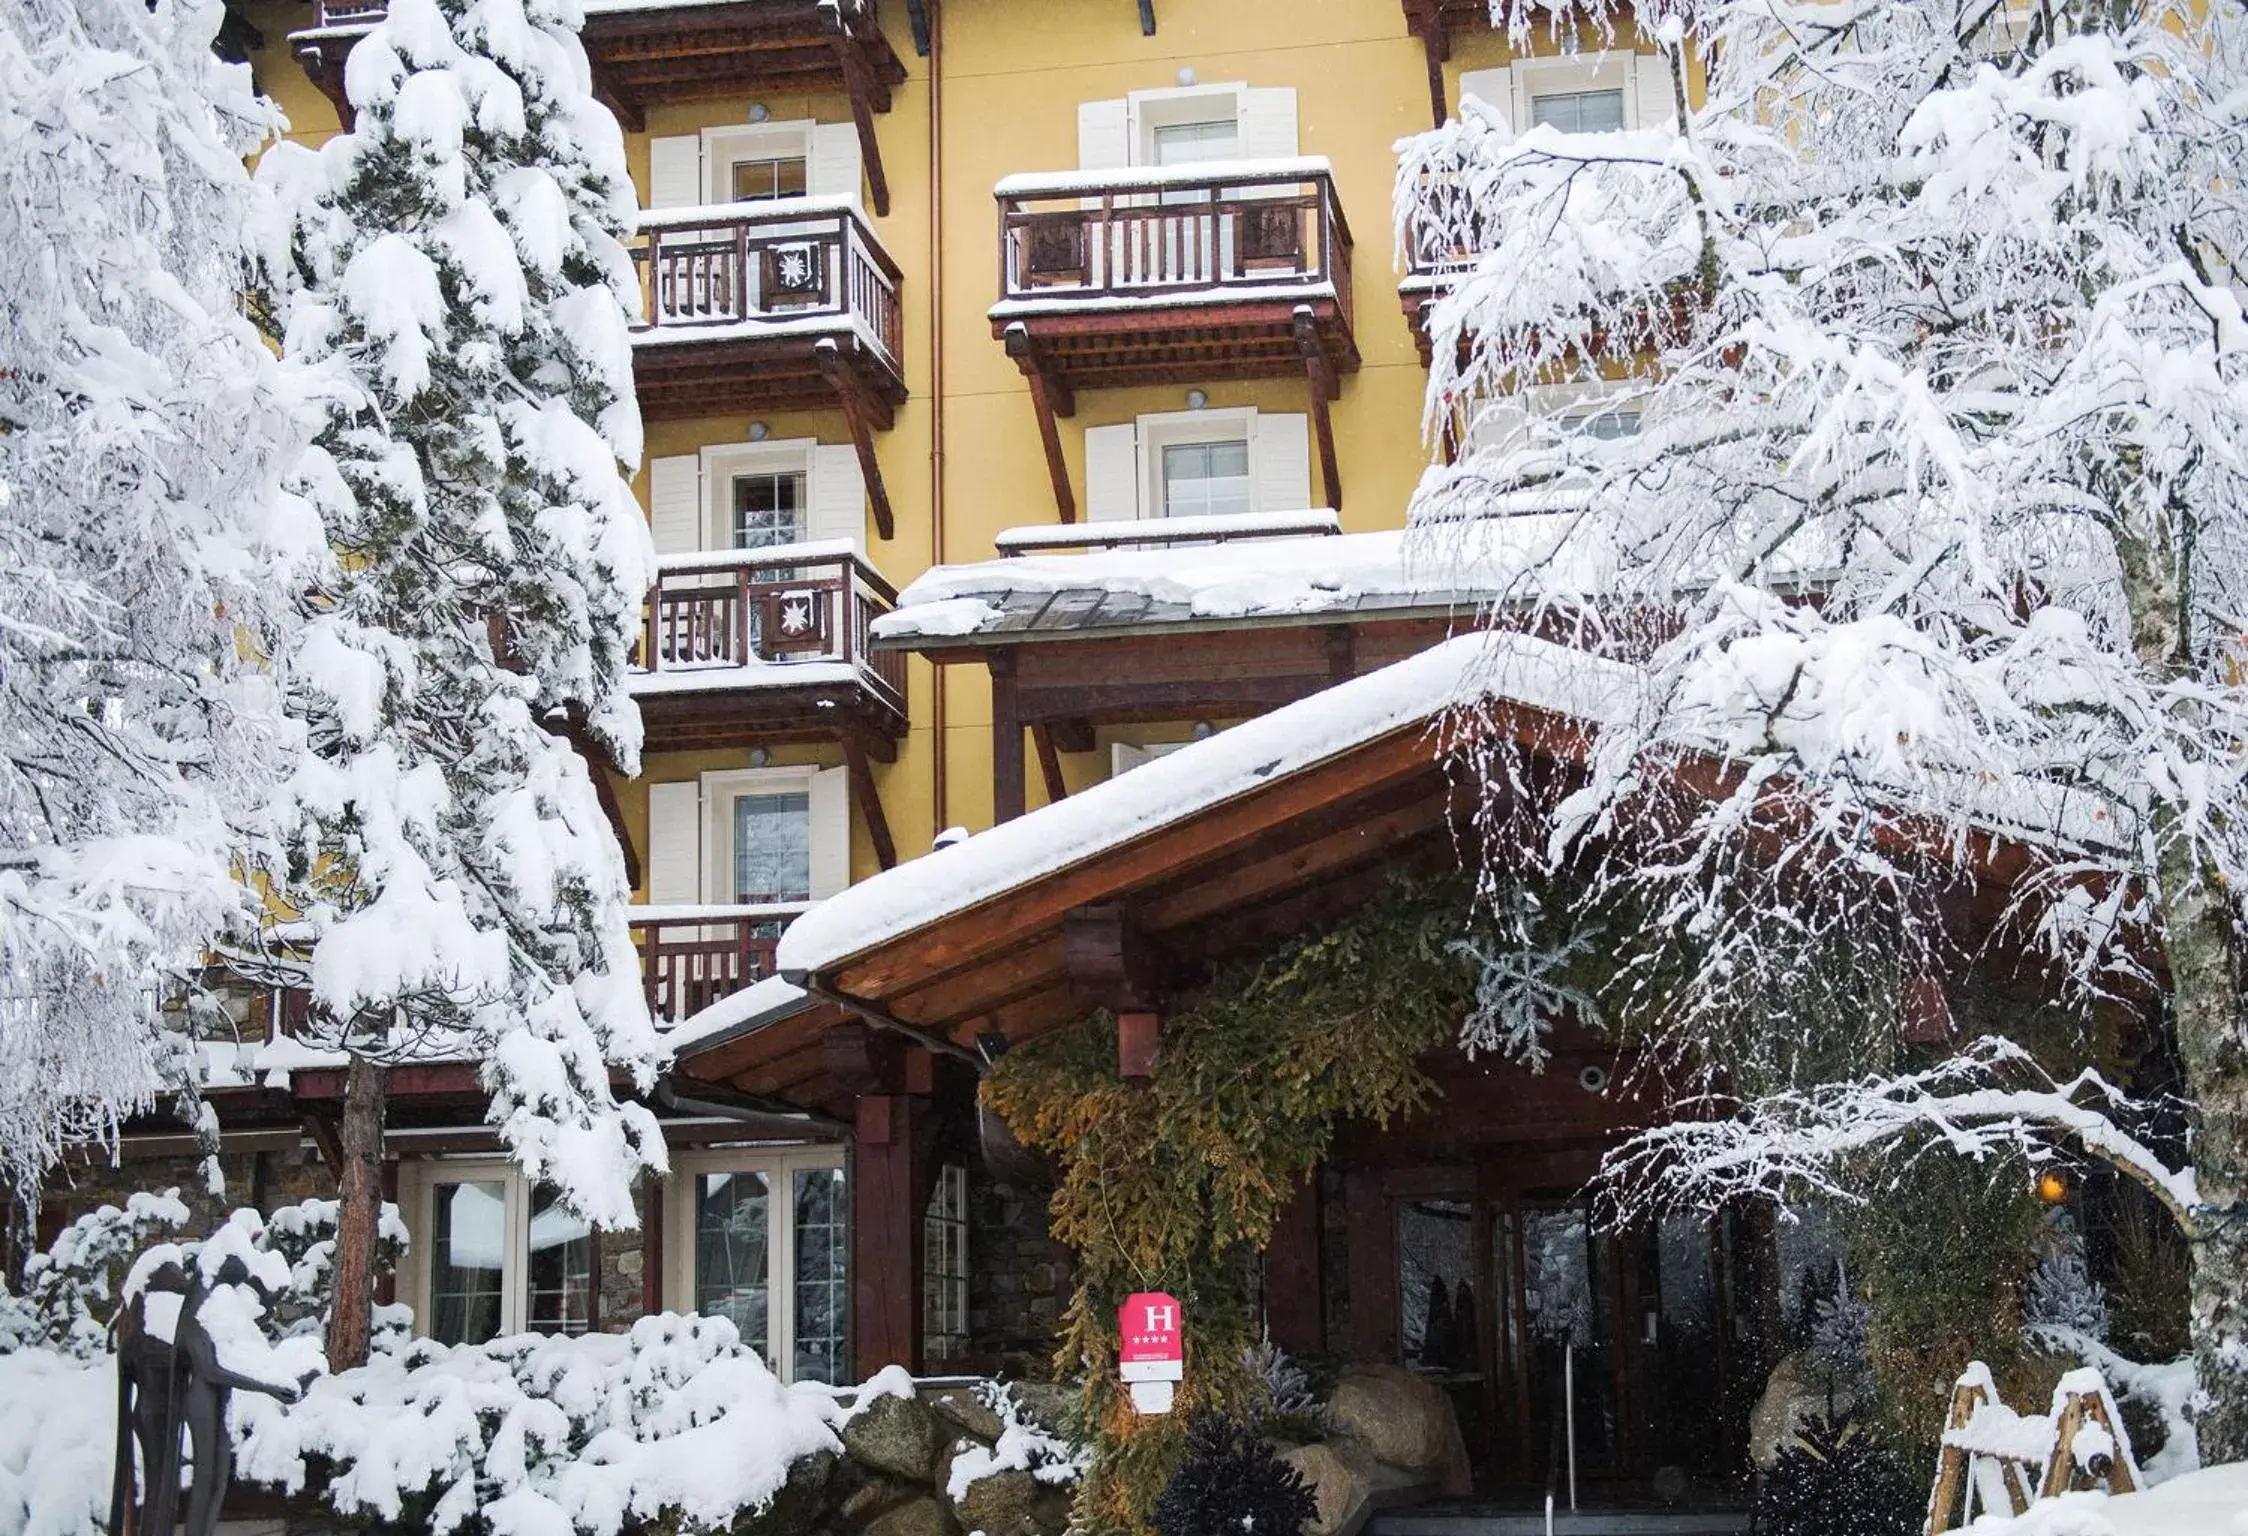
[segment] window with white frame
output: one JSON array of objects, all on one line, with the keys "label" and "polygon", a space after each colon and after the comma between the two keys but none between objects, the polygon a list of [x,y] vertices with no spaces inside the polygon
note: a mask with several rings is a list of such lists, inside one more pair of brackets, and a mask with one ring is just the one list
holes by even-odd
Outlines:
[{"label": "window with white frame", "polygon": [[850,829],[845,768],[806,765],[714,770],[695,779],[652,782],[648,787],[647,877],[650,903],[659,906],[709,904],[784,904],[820,900],[843,889],[849,882]]},{"label": "window with white frame", "polygon": [[1458,88],[1463,101],[1472,97],[1507,121],[1518,134],[1536,126],[1550,126],[1564,133],[1586,133],[1662,127],[1676,116],[1669,62],[1663,56],[1615,48],[1561,55],[1523,57],[1504,67],[1462,72]]},{"label": "window with white frame", "polygon": [[923,1275],[923,1354],[927,1366],[962,1361],[968,1353],[968,1180],[965,1166],[950,1163],[939,1166],[924,1219]]},{"label": "window with white frame", "polygon": [[1087,170],[1182,164],[1233,159],[1292,158],[1298,153],[1297,100],[1293,87],[1257,87],[1241,81],[1129,92],[1128,96],[1081,103],[1079,110],[1079,168]]},{"label": "window with white frame", "polygon": [[695,134],[653,136],[649,141],[650,168],[647,206],[657,209],[741,201],[764,202],[799,196],[857,198],[861,190],[860,149],[855,127],[849,123],[825,124],[806,119],[759,123],[719,124]]},{"label": "window with white frame", "polygon": [[809,790],[734,794],[729,797],[733,875],[730,901],[743,905],[800,902],[811,899],[811,828]]},{"label": "window with white frame", "polygon": [[1311,478],[1308,419],[1305,415],[1215,408],[1193,411],[1144,415],[1129,423],[1088,428],[1085,437],[1088,521],[1306,510],[1310,505]]},{"label": "window with white frame", "polygon": [[808,153],[760,153],[753,150],[749,153],[727,157],[726,166],[732,200],[739,202],[767,201],[806,195],[808,180]]},{"label": "window with white frame", "polygon": [[1533,94],[1529,98],[1532,125],[1552,126],[1565,133],[1618,132],[1625,126],[1625,92],[1620,88],[1591,90],[1559,90]]},{"label": "window with white frame", "polygon": [[1494,450],[1524,444],[1534,419],[1549,433],[1556,427],[1565,435],[1599,441],[1612,441],[1637,436],[1643,425],[1642,400],[1632,379],[1590,379],[1572,383],[1533,386],[1516,394],[1487,401],[1477,412],[1465,445],[1468,451]]},{"label": "window with white frame", "polygon": [[805,540],[809,473],[802,469],[744,470],[727,476],[724,488],[731,505],[731,545],[738,549],[759,549]]},{"label": "window with white frame", "polygon": [[401,1200],[413,1241],[400,1283],[424,1333],[444,1344],[477,1344],[507,1333],[583,1334],[593,1325],[596,1284],[595,1243],[589,1226],[567,1210],[551,1187],[529,1183],[511,1163],[488,1160],[428,1160],[401,1163]]},{"label": "window with white frame", "polygon": [[762,548],[803,540],[845,540],[863,547],[866,521],[866,482],[855,450],[850,444],[822,444],[810,438],[752,443],[713,444],[694,454],[657,457],[651,461],[648,481],[650,527],[659,554]]},{"label": "window with white frame", "polygon": [[667,1189],[668,1229],[686,1238],[667,1262],[665,1305],[677,1310],[727,1317],[783,1379],[838,1383],[848,1374],[848,1190],[841,1152],[831,1148],[746,1148],[677,1153]]}]

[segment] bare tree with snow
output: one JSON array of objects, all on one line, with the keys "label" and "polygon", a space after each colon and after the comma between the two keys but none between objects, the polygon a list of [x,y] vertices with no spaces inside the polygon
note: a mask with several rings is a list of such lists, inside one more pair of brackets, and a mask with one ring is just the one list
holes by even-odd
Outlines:
[{"label": "bare tree with snow", "polygon": [[272,675],[259,662],[289,635],[288,573],[317,540],[317,520],[284,491],[284,470],[304,436],[285,374],[239,309],[253,236],[268,219],[242,161],[276,126],[243,68],[213,55],[219,0],[9,0],[0,6],[0,603],[0,1173],[19,1188],[34,1186],[70,1142],[108,1136],[191,1065],[166,1017],[191,1001],[212,939],[256,915],[232,867],[290,753]]},{"label": "bare tree with snow", "polygon": [[[1832,985],[1816,971],[1829,940],[1869,936],[1900,985],[1958,962],[1960,899],[1978,879],[2016,891],[2015,921],[2069,977],[2095,993],[2166,983],[2195,1107],[2193,1178],[2145,1168],[2192,1233],[2201,1449],[2208,1460],[2248,1458],[2248,1050],[2242,992],[2248,750],[2248,332],[2240,300],[2248,242],[2248,21],[2238,6],[1983,0],[1647,0],[1636,13],[1689,112],[1627,132],[1519,131],[1479,105],[1405,147],[1398,191],[1401,240],[1454,276],[1432,309],[1431,421],[1463,450],[1423,481],[1415,522],[1486,537],[1507,512],[1536,511],[1563,530],[1553,559],[1523,570],[1523,602],[1645,662],[1635,710],[1599,740],[1550,846],[1600,893],[1629,892],[1656,931],[1690,934],[1702,962],[1663,1009],[1666,1042],[1691,1059],[1727,1016]],[[1995,1136],[2017,1111],[2051,1111],[2079,1139],[2111,1107],[2104,1084],[2023,1081],[1984,1059],[1926,1077],[1751,1105],[1732,1129],[1678,1134],[1665,1167],[1800,1172],[1876,1122],[1915,1136],[1946,1120],[1945,1096],[2024,1096],[1965,1136]],[[1631,25],[1603,0],[1492,0],[1511,30]],[[1586,431],[1562,392],[1524,388],[1576,380],[1639,432]]]},{"label": "bare tree with snow", "polygon": [[627,326],[638,292],[622,243],[634,207],[617,124],[596,102],[569,0],[397,0],[346,63],[356,129],[315,150],[280,147],[259,168],[291,209],[290,263],[275,278],[286,355],[328,371],[335,400],[304,480],[324,508],[335,557],[307,599],[293,701],[309,722],[312,749],[287,790],[293,831],[285,883],[300,920],[281,935],[306,953],[315,1029],[351,1054],[344,1129],[346,1208],[330,1354],[338,1368],[364,1358],[386,1068],[406,1060],[479,1061],[492,1122],[523,1168],[583,1219],[613,1229],[635,1224],[634,1177],[665,1162],[653,1115],[612,1091],[613,1066],[647,1089],[658,1057],[627,922],[624,865],[590,772],[557,729],[578,731],[636,771],[640,730],[625,671],[654,562],[647,531],[623,475],[641,453]]}]

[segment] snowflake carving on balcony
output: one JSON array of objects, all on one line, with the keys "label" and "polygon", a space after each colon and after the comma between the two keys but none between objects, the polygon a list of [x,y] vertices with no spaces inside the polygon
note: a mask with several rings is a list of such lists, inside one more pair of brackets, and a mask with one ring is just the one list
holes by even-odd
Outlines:
[{"label": "snowflake carving on balcony", "polygon": [[780,293],[796,296],[818,292],[821,285],[819,247],[813,242],[776,246],[772,254],[774,288]]},{"label": "snowflake carving on balcony", "polygon": [[790,593],[783,599],[780,614],[780,627],[784,636],[798,638],[810,635],[813,628],[812,597],[807,593]]}]

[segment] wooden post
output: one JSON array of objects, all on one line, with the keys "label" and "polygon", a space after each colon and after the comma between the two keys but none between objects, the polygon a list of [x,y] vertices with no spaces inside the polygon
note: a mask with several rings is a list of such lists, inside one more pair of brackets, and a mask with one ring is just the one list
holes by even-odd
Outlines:
[{"label": "wooden post", "polygon": [[1028,384],[1060,522],[1066,525],[1077,522],[1077,507],[1058,433],[1057,419],[1075,416],[1074,391],[1054,375],[1025,326],[1019,323],[1009,326],[1003,341],[1008,355],[1016,361]]},{"label": "wooden post", "polygon": [[1052,728],[1047,722],[1039,722],[1030,728],[1040,767],[1048,802],[1053,803],[1066,798],[1068,792],[1058,759],[1057,748]]},{"label": "wooden post", "polygon": [[894,517],[872,440],[872,424],[861,382],[855,377],[834,338],[822,338],[814,352],[816,366],[835,391],[842,408],[866,486],[878,536],[886,541],[894,537]]},{"label": "wooden post", "polygon": [[993,653],[989,663],[992,691],[993,821],[995,825],[1021,817],[1026,807],[1025,765],[1014,656],[1003,650]]},{"label": "wooden post", "polygon": [[857,1104],[851,1231],[852,1344],[854,1378],[864,1379],[893,1363],[915,1372],[921,1370],[923,1225],[928,1169],[928,1101],[906,1094],[862,1095]]},{"label": "wooden post", "polygon": [[1292,324],[1299,349],[1305,363],[1314,432],[1328,507],[1339,512],[1343,506],[1343,492],[1329,408],[1330,402],[1339,395],[1339,387],[1319,338],[1316,317],[1306,305],[1293,311]]},{"label": "wooden post", "polygon": [[869,758],[864,741],[854,733],[846,733],[842,742],[848,775],[880,867],[885,870],[893,868],[897,862],[894,842],[877,788],[872,778]]},{"label": "wooden post", "polygon": [[1117,1015],[1118,1054],[1120,1075],[1127,1083],[1142,1085],[1151,1082],[1156,1070],[1160,1051],[1161,1014],[1152,1012],[1127,1012]]},{"label": "wooden post", "polygon": [[[649,1174],[644,1180],[641,1199],[642,1239],[642,1288],[641,1305],[643,1316],[655,1316],[664,1311],[665,1219],[667,1202],[665,1181]],[[673,1177],[688,1177],[674,1173]]]},{"label": "wooden post", "polygon": [[1349,1352],[1355,1359],[1370,1363],[1399,1363],[1394,1234],[1387,1197],[1378,1172],[1354,1168],[1348,1175],[1346,1186],[1348,1241]]},{"label": "wooden post", "polygon": [[1322,1278],[1320,1263],[1320,1210],[1316,1169],[1297,1188],[1289,1202],[1282,1209],[1266,1251],[1264,1277],[1266,1324],[1273,1343],[1292,1354],[1308,1355],[1325,1353]]},{"label": "wooden post", "polygon": [[335,1288],[325,1347],[332,1370],[344,1370],[364,1364],[368,1358],[383,1176],[383,1129],[387,1095],[387,1068],[354,1052],[349,1058],[340,1136],[342,1156],[338,1227],[334,1257]]}]

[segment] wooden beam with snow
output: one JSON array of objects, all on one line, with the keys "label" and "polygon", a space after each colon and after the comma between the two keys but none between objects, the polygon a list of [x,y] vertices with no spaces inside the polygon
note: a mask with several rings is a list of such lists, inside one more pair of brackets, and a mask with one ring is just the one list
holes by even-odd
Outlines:
[{"label": "wooden beam with snow", "polygon": [[886,542],[894,537],[894,517],[872,438],[873,416],[859,378],[844,359],[841,345],[832,337],[822,339],[815,349],[815,363],[834,389],[843,410],[866,488],[878,536]]}]

